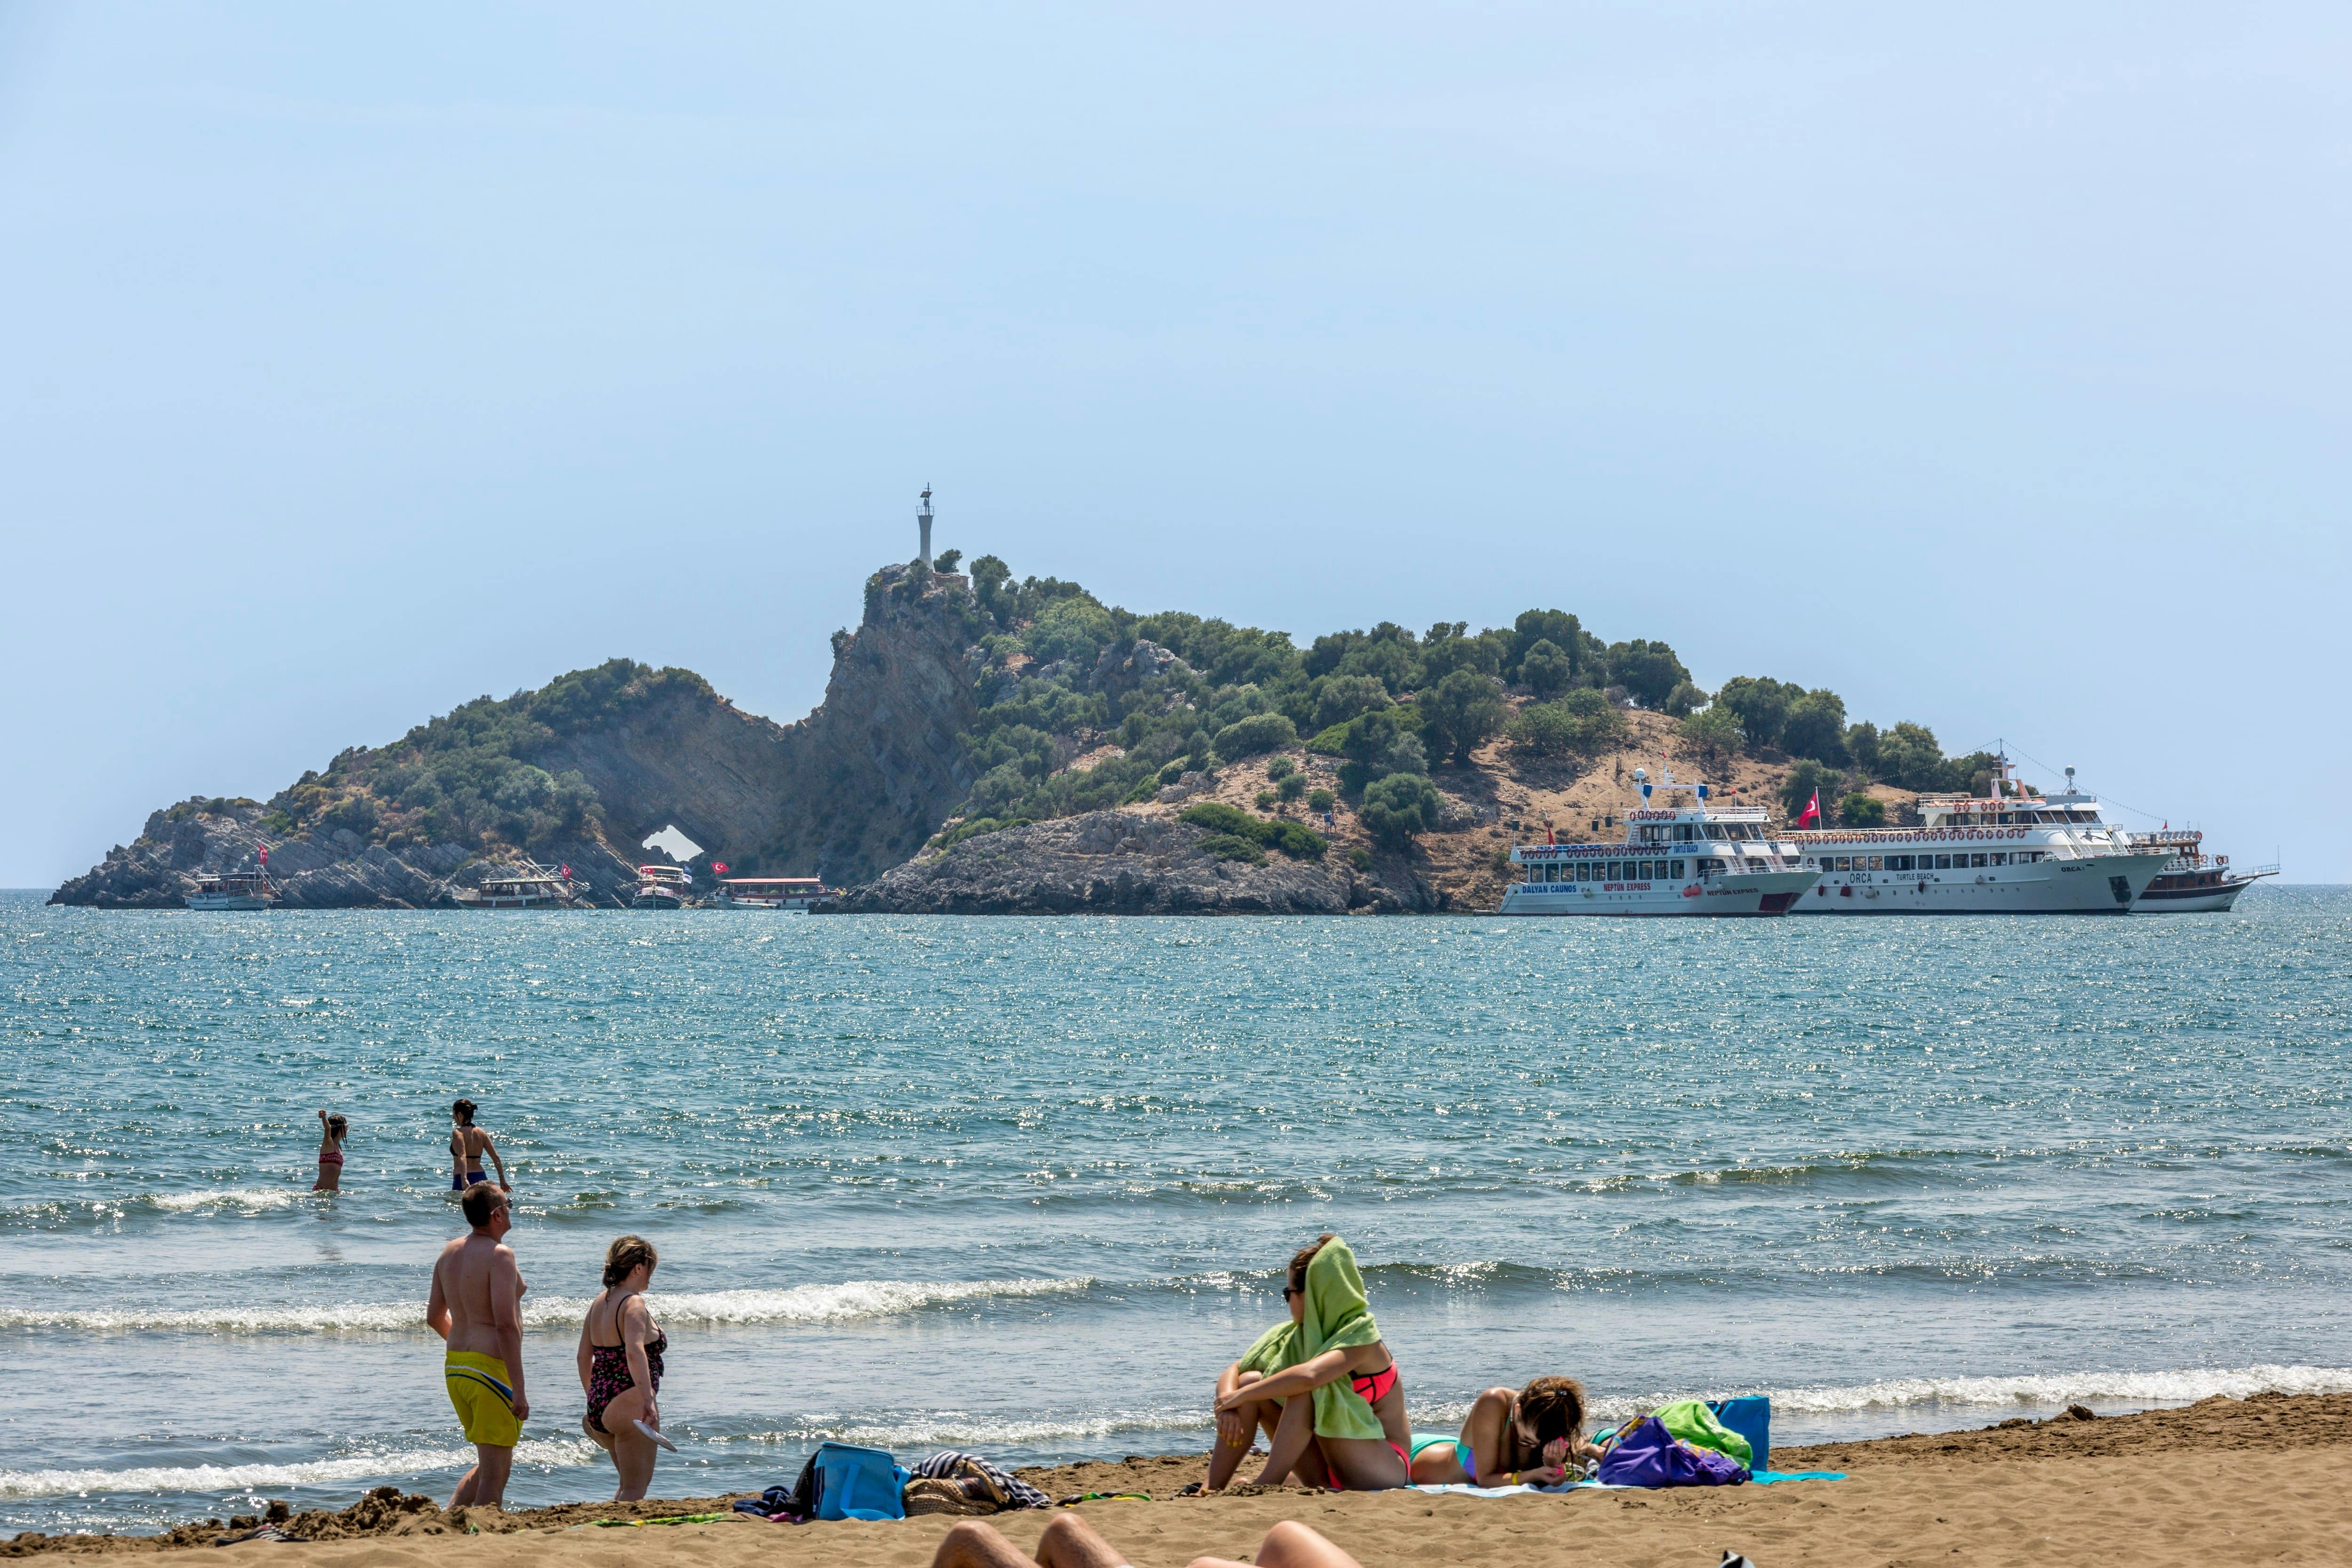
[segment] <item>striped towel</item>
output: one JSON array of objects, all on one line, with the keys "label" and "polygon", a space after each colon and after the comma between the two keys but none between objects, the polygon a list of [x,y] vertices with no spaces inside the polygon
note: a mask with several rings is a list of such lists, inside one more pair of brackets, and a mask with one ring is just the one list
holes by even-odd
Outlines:
[{"label": "striped towel", "polygon": [[1053,1501],[1040,1489],[1016,1479],[991,1462],[964,1451],[940,1450],[929,1456],[909,1469],[911,1477],[929,1479],[954,1479],[961,1468],[968,1465],[983,1475],[1010,1500],[1008,1506],[1014,1509],[1048,1508]]}]

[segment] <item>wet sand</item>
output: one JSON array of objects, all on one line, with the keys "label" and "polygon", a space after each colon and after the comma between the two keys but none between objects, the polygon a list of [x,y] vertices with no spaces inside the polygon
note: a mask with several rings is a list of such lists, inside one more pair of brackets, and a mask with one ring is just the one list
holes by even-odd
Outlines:
[{"label": "wet sand", "polygon": [[[1488,1500],[1406,1492],[1342,1495],[1288,1489],[1179,1500],[1171,1494],[1202,1473],[1202,1456],[1144,1457],[1022,1472],[1055,1497],[1079,1491],[1149,1491],[1155,1501],[1102,1500],[1077,1506],[1139,1568],[1175,1568],[1198,1554],[1247,1555],[1271,1523],[1295,1518],[1325,1531],[1371,1568],[1455,1563],[1478,1568],[1589,1561],[1620,1568],[1663,1564],[1713,1568],[1727,1548],[1747,1553],[1762,1568],[1783,1564],[2113,1563],[2151,1568],[2242,1563],[2352,1563],[2352,1395],[2266,1395],[2110,1417],[2008,1423],[1979,1430],[1774,1450],[1774,1468],[1846,1469],[1848,1480],[1659,1492],[1609,1490]],[[478,1510],[446,1515],[425,1500],[377,1495],[340,1514],[303,1513],[287,1521],[299,1542],[212,1547],[221,1527],[198,1523],[161,1537],[16,1537],[0,1553],[203,1553],[224,1565],[262,1560],[292,1568],[923,1568],[951,1520],[935,1517],[888,1523],[772,1524],[745,1514],[713,1522],[635,1528],[587,1528],[591,1520],[719,1510],[725,1499],[576,1504],[506,1515]],[[1023,1546],[1034,1545],[1050,1510],[1000,1514],[991,1521]]]}]

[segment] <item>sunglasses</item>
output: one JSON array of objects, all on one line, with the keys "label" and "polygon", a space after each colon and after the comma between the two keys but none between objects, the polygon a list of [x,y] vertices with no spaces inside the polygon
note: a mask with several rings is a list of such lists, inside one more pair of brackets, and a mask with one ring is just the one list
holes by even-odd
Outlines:
[{"label": "sunglasses", "polygon": [[1286,1286],[1282,1292],[1282,1297],[1286,1300],[1294,1297],[1303,1296],[1303,1290],[1297,1289]]}]

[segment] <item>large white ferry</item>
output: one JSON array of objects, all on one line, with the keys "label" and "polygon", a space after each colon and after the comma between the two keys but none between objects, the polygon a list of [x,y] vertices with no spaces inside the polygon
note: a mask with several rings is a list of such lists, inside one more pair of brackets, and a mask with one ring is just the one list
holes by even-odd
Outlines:
[{"label": "large white ferry", "polygon": [[[1768,813],[1760,806],[1718,805],[1704,783],[1676,785],[1668,773],[1656,787],[1638,767],[1634,775],[1645,805],[1627,816],[1623,842],[1514,846],[1510,859],[1524,868],[1524,879],[1507,885],[1499,910],[1504,915],[1654,916],[1768,916],[1787,913],[1821,875],[1801,866],[1797,847],[1769,837]],[[1654,788],[1690,790],[1695,800],[1686,807],[1650,805]]]},{"label": "large white ferry", "polygon": [[2074,790],[2053,795],[2032,795],[2010,777],[2004,763],[1985,798],[1922,796],[1916,805],[1921,825],[1889,828],[1845,828],[1788,833],[1821,879],[1794,912],[1810,914],[2127,912],[2176,853],[2173,848],[2136,846],[2129,834],[2104,820],[2096,796]]}]

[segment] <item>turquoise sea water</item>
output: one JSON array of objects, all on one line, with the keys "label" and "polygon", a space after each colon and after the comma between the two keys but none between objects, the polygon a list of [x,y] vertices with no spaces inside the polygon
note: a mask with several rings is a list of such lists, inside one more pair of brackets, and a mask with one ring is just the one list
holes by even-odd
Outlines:
[{"label": "turquoise sea water", "polygon": [[[1280,1312],[1279,1263],[1323,1228],[1355,1244],[1419,1426],[1456,1420],[1476,1389],[1553,1371],[1582,1376],[1608,1413],[1668,1394],[1772,1392],[1779,1441],[1982,1423],[2081,1400],[2109,1409],[2265,1387],[2352,1388],[2352,1143],[2345,1071],[2352,1014],[2352,889],[2258,889],[2231,916],[1650,922],[1459,920],[937,920],[677,913],[100,914],[0,897],[6,1162],[0,1174],[0,1332],[22,1391],[0,1410],[0,1529],[130,1528],[250,1510],[258,1497],[336,1506],[386,1480],[445,1494],[467,1461],[421,1312],[436,1244],[460,1228],[446,1192],[446,1102],[474,1097],[518,1177],[531,1417],[510,1501],[609,1496],[610,1467],[581,1436],[572,1346],[604,1243],[634,1229],[662,1249],[655,1301],[673,1344],[661,1406],[685,1456],[662,1459],[660,1493],[786,1482],[825,1436],[919,1453],[950,1444],[1013,1460],[1202,1449],[1213,1375]],[[343,1194],[310,1196],[319,1105],[352,1119]]]}]

